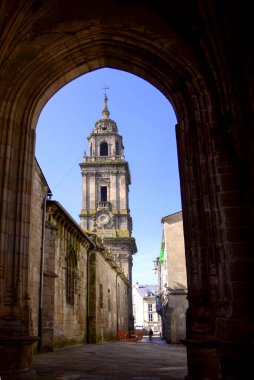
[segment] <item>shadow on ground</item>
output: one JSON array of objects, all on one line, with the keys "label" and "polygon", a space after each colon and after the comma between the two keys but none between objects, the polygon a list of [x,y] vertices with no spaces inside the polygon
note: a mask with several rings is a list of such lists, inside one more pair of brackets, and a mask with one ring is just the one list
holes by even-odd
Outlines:
[{"label": "shadow on ground", "polygon": [[36,371],[38,380],[53,380],[62,379],[71,380],[71,379],[96,380],[183,380],[187,373],[187,367],[186,350],[184,346],[180,345],[168,345],[158,337],[154,337],[151,343],[146,337],[140,343],[118,342],[114,342],[98,344],[81,345],[67,348],[48,353],[36,354],[33,360],[33,369]]}]

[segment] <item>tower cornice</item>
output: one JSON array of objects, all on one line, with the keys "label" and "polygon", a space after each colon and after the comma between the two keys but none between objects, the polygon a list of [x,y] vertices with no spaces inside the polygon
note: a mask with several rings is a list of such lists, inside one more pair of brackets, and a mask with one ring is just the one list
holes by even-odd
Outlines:
[{"label": "tower cornice", "polygon": [[133,256],[133,254],[137,253],[137,249],[136,242],[135,238],[131,237],[104,237],[104,243],[107,244],[118,246],[128,245],[130,249],[130,252]]},{"label": "tower cornice", "polygon": [[[96,171],[98,171],[98,169],[103,169],[107,168],[107,169],[112,171],[114,170],[116,175],[119,174],[125,175],[126,174],[127,183],[131,185],[131,177],[128,162],[119,160],[120,161],[114,160],[109,160],[105,159],[103,160],[104,157],[98,157],[102,159],[100,160],[90,160],[90,159],[83,162],[79,164],[81,169],[82,169],[82,176],[84,171],[84,175],[96,175]],[[119,172],[121,167],[123,168],[123,173]],[[90,172],[86,170],[89,169],[94,170]],[[85,157],[88,158],[92,158],[90,157]]]}]

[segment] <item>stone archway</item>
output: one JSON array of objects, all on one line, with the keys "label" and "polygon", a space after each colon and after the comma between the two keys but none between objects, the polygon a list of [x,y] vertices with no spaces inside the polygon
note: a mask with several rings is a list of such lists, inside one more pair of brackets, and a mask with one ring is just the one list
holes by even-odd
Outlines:
[{"label": "stone archway", "polygon": [[[226,377],[231,375],[232,369],[236,365],[233,376],[240,378],[237,372],[244,359],[243,350],[251,350],[253,327],[249,287],[251,283],[251,215],[251,127],[252,114],[250,84],[250,52],[245,19],[238,10],[231,7],[226,14],[224,7],[200,1],[186,4],[184,14],[181,4],[173,4],[169,13],[164,4],[142,1],[124,2],[96,0],[92,2],[59,0],[44,3],[38,0],[4,1],[1,6],[2,40],[0,97],[1,143],[1,225],[0,287],[1,295],[0,335],[2,344],[0,359],[1,372],[28,370],[31,364],[31,345],[34,340],[30,324],[27,276],[32,161],[35,141],[35,129],[38,116],[46,101],[61,87],[78,76],[103,67],[117,68],[137,75],[153,84],[171,101],[178,119],[177,134],[185,236],[189,295],[189,307],[187,319],[187,341],[189,372],[193,379]],[[11,354],[17,358],[14,369]],[[240,37],[246,38],[243,45]],[[237,21],[239,28],[234,28]]]}]

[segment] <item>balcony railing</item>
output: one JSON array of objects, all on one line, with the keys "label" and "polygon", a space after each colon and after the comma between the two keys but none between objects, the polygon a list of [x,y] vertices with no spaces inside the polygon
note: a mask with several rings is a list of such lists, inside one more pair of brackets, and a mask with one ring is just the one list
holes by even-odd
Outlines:
[{"label": "balcony railing", "polygon": [[101,202],[97,202],[97,210],[102,210],[100,209],[107,210],[111,210],[111,203],[107,201],[99,201]]},{"label": "balcony railing", "polygon": [[84,156],[84,158],[83,162],[97,162],[114,161],[124,161],[124,155],[114,155],[110,156]]}]

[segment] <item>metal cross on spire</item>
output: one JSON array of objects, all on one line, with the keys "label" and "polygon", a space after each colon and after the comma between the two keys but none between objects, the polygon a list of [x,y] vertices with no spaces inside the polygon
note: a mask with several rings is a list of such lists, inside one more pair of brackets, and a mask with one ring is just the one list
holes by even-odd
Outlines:
[{"label": "metal cross on spire", "polygon": [[105,87],[102,89],[105,90],[104,96],[106,97],[107,95],[106,91],[109,90],[109,86],[108,88],[106,84],[105,83]]},{"label": "metal cross on spire", "polygon": [[109,88],[110,87],[107,87],[106,83],[105,86],[103,89],[105,91],[104,96],[104,108],[102,112],[103,117],[104,119],[108,119],[110,114],[110,113],[107,106],[107,102],[108,100],[106,92]]}]

